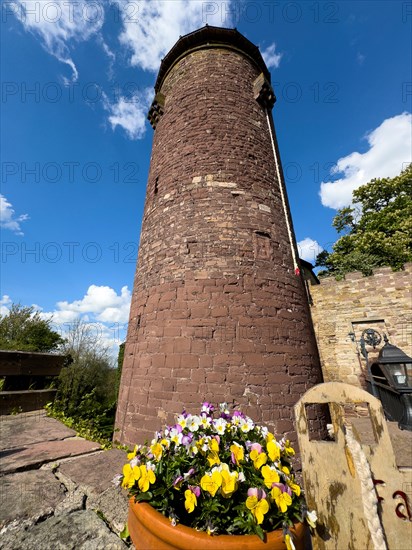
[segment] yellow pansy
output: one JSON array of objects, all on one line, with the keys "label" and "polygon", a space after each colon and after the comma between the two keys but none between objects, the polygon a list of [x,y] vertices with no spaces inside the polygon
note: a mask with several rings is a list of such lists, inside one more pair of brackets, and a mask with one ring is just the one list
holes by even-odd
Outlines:
[{"label": "yellow pansy", "polygon": [[236,443],[234,443],[230,446],[230,450],[232,454],[232,461],[238,466],[239,466],[240,462],[244,460],[244,448],[240,445]]},{"label": "yellow pansy", "polygon": [[156,443],[150,447],[150,449],[155,458],[156,461],[159,461],[161,458],[163,452],[163,448],[161,444],[160,443]]},{"label": "yellow pansy", "polygon": [[203,490],[210,493],[211,496],[214,497],[217,491],[222,485],[222,476],[219,471],[215,471],[210,474],[206,474],[201,478],[200,485]]},{"label": "yellow pansy", "polygon": [[133,459],[136,455],[139,448],[139,446],[137,445],[135,445],[134,450],[131,452],[127,454],[127,458],[129,461]]},{"label": "yellow pansy", "polygon": [[128,463],[124,465],[123,470],[123,475],[124,477],[122,483],[122,487],[125,488],[131,488],[134,484],[140,477],[141,475],[140,470],[138,466],[131,467]]},{"label": "yellow pansy", "polygon": [[185,508],[187,511],[189,513],[193,512],[194,509],[197,504],[197,500],[196,496],[190,489],[186,490],[184,494],[185,496]]},{"label": "yellow pansy", "polygon": [[281,471],[287,475],[291,474],[290,473],[290,469],[286,466],[282,466],[281,469]]},{"label": "yellow pansy", "polygon": [[238,484],[238,472],[231,472],[224,470],[221,472],[222,482],[221,493],[224,498],[228,498],[237,490]]},{"label": "yellow pansy", "polygon": [[292,482],[288,482],[288,484],[292,491],[298,496],[300,496],[301,490],[300,486]]},{"label": "yellow pansy", "polygon": [[214,465],[219,465],[220,463],[220,459],[218,453],[219,449],[219,445],[217,440],[213,437],[209,442],[209,448],[211,452],[208,454],[207,459],[211,468]]},{"label": "yellow pansy", "polygon": [[253,462],[256,469],[258,469],[267,462],[267,457],[266,453],[262,452],[261,453],[256,449],[255,449],[251,451],[250,456]]},{"label": "yellow pansy", "polygon": [[274,434],[270,432],[268,432],[266,437],[266,441],[269,442],[273,440],[274,438]]},{"label": "yellow pansy", "polygon": [[218,452],[219,450],[219,445],[218,441],[214,438],[213,438],[211,439],[210,439],[208,444],[211,451]]},{"label": "yellow pansy", "polygon": [[273,439],[268,442],[266,446],[269,457],[273,463],[274,462],[280,458],[280,450],[275,440]]},{"label": "yellow pansy", "polygon": [[150,469],[148,470],[145,465],[141,465],[139,468],[140,472],[140,477],[138,481],[139,489],[143,492],[144,492],[148,491],[150,484],[154,484],[156,480],[156,478],[154,472]]},{"label": "yellow pansy", "polygon": [[292,502],[292,499],[290,495],[286,492],[282,492],[280,488],[278,487],[273,487],[271,491],[271,495],[273,499],[282,513],[286,512],[288,506],[290,506]]},{"label": "yellow pansy", "polygon": [[290,445],[290,441],[286,439],[284,447],[284,451],[287,456],[291,456],[295,455],[295,451]]},{"label": "yellow pansy", "polygon": [[296,547],[295,546],[290,535],[288,534],[286,534],[284,538],[285,543],[287,550],[295,550]]},{"label": "yellow pansy", "polygon": [[246,507],[251,511],[254,516],[256,520],[257,524],[261,524],[263,522],[264,516],[269,510],[269,505],[266,499],[259,500],[257,496],[249,496],[246,501]]},{"label": "yellow pansy", "polygon": [[264,479],[264,482],[267,488],[272,488],[272,484],[274,483],[278,483],[280,480],[278,472],[274,469],[267,465],[264,465],[261,470],[262,475]]}]

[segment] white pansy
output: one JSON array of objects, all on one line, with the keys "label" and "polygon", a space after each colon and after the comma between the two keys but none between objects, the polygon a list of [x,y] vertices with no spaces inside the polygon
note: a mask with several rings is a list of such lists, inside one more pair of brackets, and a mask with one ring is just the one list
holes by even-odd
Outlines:
[{"label": "white pansy", "polygon": [[179,446],[182,442],[183,434],[176,429],[174,428],[173,427],[170,431],[170,441],[174,443],[175,443],[176,446]]},{"label": "white pansy", "polygon": [[190,418],[190,416],[187,416],[187,417],[182,414],[180,414],[177,418],[177,422],[183,429],[186,428],[188,422]]},{"label": "white pansy", "polygon": [[306,518],[309,525],[313,528],[315,528],[316,527],[317,517],[316,511],[312,510],[312,511],[306,513]]},{"label": "white pansy", "polygon": [[198,431],[201,421],[199,417],[197,416],[191,416],[187,424],[188,429],[192,432],[194,432]]},{"label": "white pansy", "polygon": [[213,424],[213,426],[215,430],[219,435],[223,435],[225,433],[227,422],[222,418],[218,418],[220,419],[215,420]]}]

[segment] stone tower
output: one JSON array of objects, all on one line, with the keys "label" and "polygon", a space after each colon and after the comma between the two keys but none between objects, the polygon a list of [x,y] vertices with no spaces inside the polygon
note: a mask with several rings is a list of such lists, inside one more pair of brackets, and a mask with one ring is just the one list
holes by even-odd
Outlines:
[{"label": "stone tower", "polygon": [[275,98],[270,83],[270,75],[258,48],[236,30],[206,26],[179,39],[162,61],[155,86],[155,96],[148,117],[155,130],[138,258],[124,359],[116,422],[116,438],[125,443],[142,442],[184,409],[196,413],[202,400],[240,404],[244,412],[294,440],[293,406],[302,394],[322,378],[304,286],[296,264],[296,250],[271,114]]}]

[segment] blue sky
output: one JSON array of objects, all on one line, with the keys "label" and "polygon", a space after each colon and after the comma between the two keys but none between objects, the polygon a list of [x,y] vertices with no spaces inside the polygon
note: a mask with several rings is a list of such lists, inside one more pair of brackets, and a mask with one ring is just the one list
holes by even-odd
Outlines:
[{"label": "blue sky", "polygon": [[277,99],[273,112],[296,234],[302,257],[312,262],[320,248],[330,249],[337,236],[330,224],[337,209],[350,203],[352,190],[374,177],[395,176],[411,159],[411,109],[412,95],[411,56],[412,1],[287,2],[167,0],[89,0],[35,1],[11,0],[2,2],[1,55],[2,98],[1,103],[1,265],[0,296],[3,315],[12,302],[35,305],[47,315],[53,313],[55,326],[62,331],[79,316],[93,325],[94,329],[110,347],[122,340],[128,317],[153,131],[145,118],[160,60],[180,36],[207,24],[236,28],[260,47],[270,69]]}]

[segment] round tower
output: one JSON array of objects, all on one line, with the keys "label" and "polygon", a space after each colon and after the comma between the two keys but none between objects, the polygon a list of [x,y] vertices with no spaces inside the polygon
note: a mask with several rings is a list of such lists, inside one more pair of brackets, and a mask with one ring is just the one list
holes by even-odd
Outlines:
[{"label": "round tower", "polygon": [[142,228],[116,419],[116,438],[125,443],[142,442],[183,409],[197,413],[202,401],[235,403],[255,420],[270,425],[276,434],[286,434],[294,441],[293,406],[305,391],[322,379],[304,284],[297,268],[296,249],[275,137],[271,111],[275,98],[270,83],[270,74],[257,47],[235,30],[207,26],[179,39],[161,63],[148,120],[155,129]]}]

